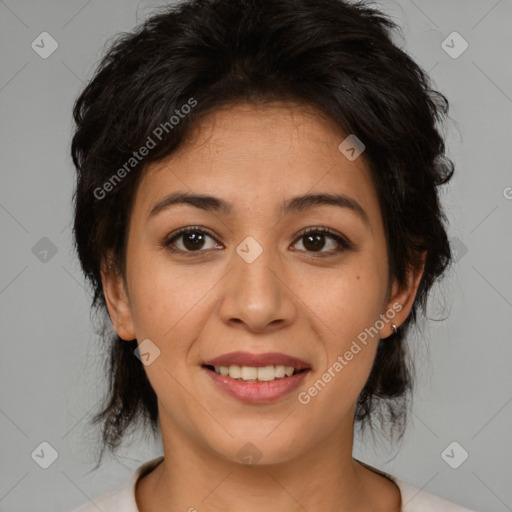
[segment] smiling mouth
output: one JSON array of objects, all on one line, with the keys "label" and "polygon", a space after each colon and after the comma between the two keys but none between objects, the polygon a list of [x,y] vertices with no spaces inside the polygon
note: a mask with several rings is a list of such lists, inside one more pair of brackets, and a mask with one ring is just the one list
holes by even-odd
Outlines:
[{"label": "smiling mouth", "polygon": [[278,365],[274,365],[255,367],[234,365],[226,366],[221,366],[203,365],[203,367],[222,376],[229,377],[235,380],[243,382],[269,382],[282,379],[286,379],[294,375],[308,371],[310,369],[300,369],[300,370],[290,366]]}]

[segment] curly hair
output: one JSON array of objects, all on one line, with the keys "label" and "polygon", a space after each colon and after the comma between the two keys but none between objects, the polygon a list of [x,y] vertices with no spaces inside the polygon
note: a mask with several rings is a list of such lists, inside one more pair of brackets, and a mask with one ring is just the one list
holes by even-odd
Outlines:
[{"label": "curly hair", "polygon": [[[93,75],[74,105],[73,115],[76,126],[70,149],[78,175],[74,197],[74,240],[81,267],[94,293],[91,308],[107,313],[100,272],[105,263],[125,278],[128,221],[137,187],[148,165],[175,152],[205,113],[236,102],[290,101],[312,107],[334,121],[345,134],[354,134],[365,143],[365,156],[377,192],[386,233],[390,278],[405,286],[408,271],[419,264],[419,254],[426,250],[425,267],[411,312],[397,333],[379,343],[373,367],[356,405],[355,421],[363,427],[376,415],[401,429],[404,424],[414,375],[405,342],[410,326],[417,323],[418,310],[426,313],[427,294],[436,280],[444,274],[452,259],[438,187],[450,181],[455,165],[446,157],[444,140],[437,126],[448,112],[447,97],[432,88],[428,74],[391,40],[398,27],[390,18],[362,1],[324,0],[188,0],[154,13],[131,32],[119,34],[110,44]],[[138,358],[134,357],[137,340],[125,341],[104,326],[100,337],[110,350],[105,364],[110,386],[100,410],[92,421],[102,425],[102,457],[105,449],[116,452],[128,428],[142,421],[157,433],[159,426],[157,397]],[[106,191],[104,185],[146,142],[150,136],[156,146],[129,171],[122,173],[123,179]],[[193,98],[196,105],[171,128],[168,120]],[[157,126],[168,126],[153,137]]]}]

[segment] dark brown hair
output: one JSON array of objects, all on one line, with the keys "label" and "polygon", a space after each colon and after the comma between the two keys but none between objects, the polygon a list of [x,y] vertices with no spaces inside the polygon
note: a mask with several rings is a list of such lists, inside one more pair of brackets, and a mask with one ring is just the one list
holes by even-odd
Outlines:
[{"label": "dark brown hair", "polygon": [[[389,278],[404,286],[407,271],[418,263],[418,253],[427,251],[425,268],[411,313],[396,335],[380,341],[372,372],[358,400],[355,419],[364,427],[377,413],[394,428],[404,424],[413,375],[407,356],[406,335],[416,321],[419,307],[425,312],[428,291],[452,261],[437,187],[450,181],[455,165],[444,155],[445,145],[437,125],[449,111],[446,96],[432,89],[428,75],[391,40],[397,25],[381,12],[361,2],[334,0],[191,0],[159,10],[131,33],[122,33],[112,42],[90,81],[77,100],[73,112],[76,125],[71,150],[78,177],[74,200],[74,235],[79,260],[93,291],[92,308],[106,313],[100,270],[108,251],[113,250],[112,268],[124,276],[128,219],[137,187],[147,165],[164,158],[177,149],[204,113],[234,102],[290,101],[313,107],[334,121],[345,134],[354,134],[365,144],[365,155],[378,194],[388,242]],[[100,460],[106,448],[115,453],[128,429],[143,421],[157,434],[159,426],[156,396],[134,351],[137,341],[124,341],[104,328],[102,340],[109,345],[110,356],[106,364],[110,384],[101,410],[95,416],[92,423],[101,423],[103,443]],[[129,160],[151,137],[156,146],[140,161]],[[196,105],[176,123],[171,121],[192,98]],[[114,186],[104,187],[122,167]],[[167,125],[165,130],[156,138],[155,129]]]}]

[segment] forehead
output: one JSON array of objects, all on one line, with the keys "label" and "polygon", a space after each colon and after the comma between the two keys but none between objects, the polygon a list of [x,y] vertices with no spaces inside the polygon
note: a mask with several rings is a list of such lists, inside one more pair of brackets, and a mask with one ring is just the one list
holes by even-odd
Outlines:
[{"label": "forehead", "polygon": [[256,213],[258,207],[268,211],[288,197],[308,193],[336,193],[348,195],[361,204],[370,216],[378,215],[378,200],[364,154],[350,162],[337,148],[346,136],[333,121],[314,108],[290,103],[275,103],[263,105],[237,104],[214,110],[204,116],[196,123],[187,140],[169,157],[148,167],[139,186],[134,207],[140,215],[148,215],[155,202],[164,195],[176,190],[219,196],[233,204],[235,213],[249,209]]}]

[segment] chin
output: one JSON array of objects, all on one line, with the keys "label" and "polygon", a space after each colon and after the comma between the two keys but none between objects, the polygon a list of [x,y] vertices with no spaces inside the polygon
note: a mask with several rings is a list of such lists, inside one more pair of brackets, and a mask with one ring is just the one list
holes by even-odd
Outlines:
[{"label": "chin", "polygon": [[[221,439],[214,439],[206,440],[211,452],[221,458],[231,462],[249,466],[256,466],[280,464],[289,462],[298,456],[302,451],[301,446],[293,439],[301,438],[300,434],[294,435],[285,431],[269,433],[272,429],[261,429],[254,426],[254,422],[241,432],[227,426],[226,429],[233,437],[223,434]],[[274,421],[274,429],[276,424]]]}]

